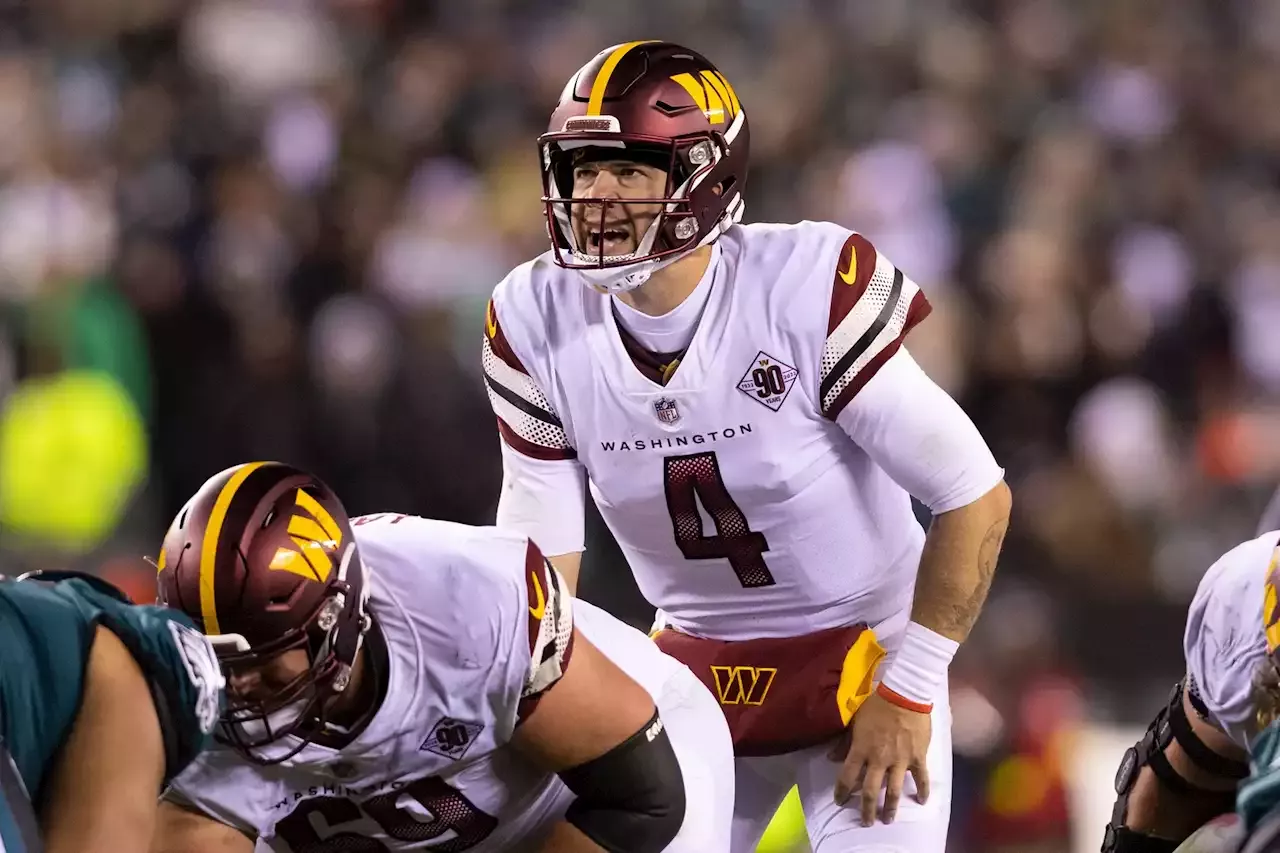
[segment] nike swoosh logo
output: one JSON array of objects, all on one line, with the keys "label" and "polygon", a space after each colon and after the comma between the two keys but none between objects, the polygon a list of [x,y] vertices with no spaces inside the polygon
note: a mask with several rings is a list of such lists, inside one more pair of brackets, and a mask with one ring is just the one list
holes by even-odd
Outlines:
[{"label": "nike swoosh logo", "polygon": [[536,595],[537,601],[536,606],[530,605],[528,609],[531,616],[536,620],[541,621],[545,613],[545,596],[540,582],[536,573],[532,573],[531,577]]},{"label": "nike swoosh logo", "polygon": [[851,251],[851,254],[848,271],[839,271],[840,278],[848,285],[854,285],[857,273],[857,251],[855,246]]},{"label": "nike swoosh logo", "polygon": [[489,338],[492,339],[496,337],[497,329],[496,317],[492,300],[490,300],[487,306],[485,318],[486,332]]}]

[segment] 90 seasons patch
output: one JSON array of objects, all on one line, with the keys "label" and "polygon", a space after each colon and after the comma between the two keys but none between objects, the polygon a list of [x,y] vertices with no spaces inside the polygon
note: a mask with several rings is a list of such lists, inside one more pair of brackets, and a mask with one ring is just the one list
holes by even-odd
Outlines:
[{"label": "90 seasons patch", "polygon": [[782,361],[760,351],[737,385],[738,389],[750,397],[773,411],[778,411],[793,387],[798,374],[798,370]]},{"label": "90 seasons patch", "polygon": [[454,760],[460,760],[483,729],[483,725],[445,717],[434,726],[420,748]]}]

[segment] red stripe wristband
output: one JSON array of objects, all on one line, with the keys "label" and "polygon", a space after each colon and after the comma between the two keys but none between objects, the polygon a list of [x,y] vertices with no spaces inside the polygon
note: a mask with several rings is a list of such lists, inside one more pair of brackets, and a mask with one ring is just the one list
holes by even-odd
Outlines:
[{"label": "red stripe wristband", "polygon": [[879,696],[894,705],[907,710],[924,714],[932,713],[933,704],[924,704],[912,701],[902,696],[881,683],[877,687],[876,691]]},{"label": "red stripe wristband", "polygon": [[914,621],[907,624],[900,647],[882,679],[879,691],[880,696],[902,707],[927,713],[937,701],[937,696],[945,687],[949,666],[959,647],[958,642]]}]

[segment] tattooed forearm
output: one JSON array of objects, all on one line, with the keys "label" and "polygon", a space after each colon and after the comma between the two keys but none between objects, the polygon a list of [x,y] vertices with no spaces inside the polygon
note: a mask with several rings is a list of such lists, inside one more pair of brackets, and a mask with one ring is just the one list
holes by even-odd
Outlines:
[{"label": "tattooed forearm", "polygon": [[988,531],[979,548],[977,565],[978,571],[977,583],[963,603],[954,608],[954,622],[956,630],[963,630],[966,635],[976,621],[987,597],[1008,524],[1006,519],[994,523]]},{"label": "tattooed forearm", "polygon": [[964,640],[976,621],[986,600],[1008,525],[1010,502],[1007,488],[1002,485],[973,504],[935,518],[927,539],[919,570],[912,616],[913,620],[955,640]]}]

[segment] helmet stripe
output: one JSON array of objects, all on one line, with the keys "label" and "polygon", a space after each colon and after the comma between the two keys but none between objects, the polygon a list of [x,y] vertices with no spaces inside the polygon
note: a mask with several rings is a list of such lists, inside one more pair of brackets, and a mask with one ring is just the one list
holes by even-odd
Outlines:
[{"label": "helmet stripe", "polygon": [[223,524],[234,496],[246,479],[255,471],[266,463],[256,462],[243,465],[235,472],[221,490],[215,502],[203,537],[200,568],[200,602],[204,633],[208,635],[221,634],[216,610],[215,589],[217,548]]},{"label": "helmet stripe", "polygon": [[1266,575],[1263,608],[1264,633],[1267,642],[1268,652],[1274,654],[1280,646],[1280,615],[1277,611],[1277,591],[1276,586],[1280,581],[1280,547],[1276,547],[1272,554]]},{"label": "helmet stripe", "polygon": [[597,116],[601,114],[602,104],[610,77],[621,60],[630,50],[639,45],[651,43],[657,40],[645,40],[626,43],[616,46],[606,59],[600,69],[593,82],[586,111],[586,116]]},{"label": "helmet stripe", "polygon": [[[741,110],[741,105],[735,91],[726,78],[720,71],[709,72],[721,83],[728,97],[732,111],[735,117]],[[709,74],[705,70],[702,74]]]}]

